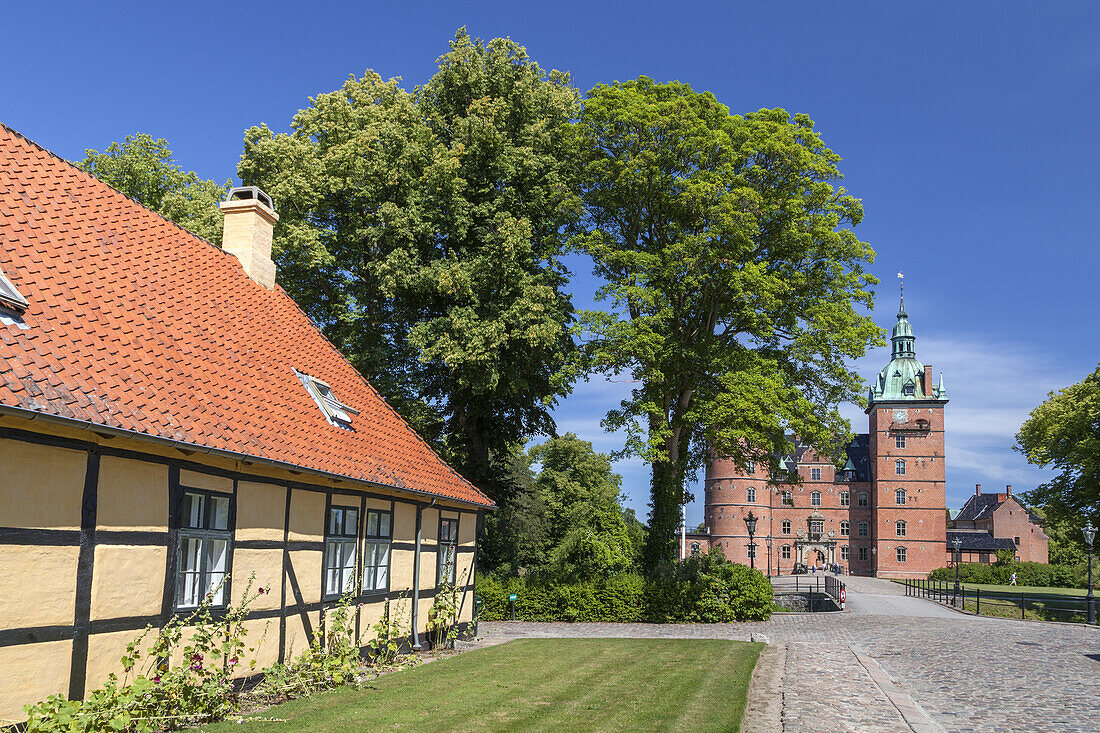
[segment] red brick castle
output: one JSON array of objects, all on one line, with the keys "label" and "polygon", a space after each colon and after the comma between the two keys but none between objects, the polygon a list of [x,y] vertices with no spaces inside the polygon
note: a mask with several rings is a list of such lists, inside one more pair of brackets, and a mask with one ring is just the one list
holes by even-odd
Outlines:
[{"label": "red brick castle", "polygon": [[[791,573],[796,564],[812,565],[839,564],[849,573],[885,577],[924,577],[928,572],[945,564],[946,546],[944,410],[947,400],[941,374],[938,384],[933,384],[932,367],[916,360],[913,331],[902,301],[892,333],[892,357],[868,390],[868,433],[858,435],[845,446],[841,470],[831,457],[818,455],[813,449],[792,438],[790,452],[778,461],[784,478],[797,471],[800,483],[770,483],[766,468],[750,465],[748,472],[739,471],[730,459],[714,459],[706,469],[704,518],[708,533],[688,535],[689,551],[720,547],[731,561],[749,564],[751,552],[755,566],[770,573]],[[750,544],[745,518],[751,512],[757,519],[754,541]]]}]

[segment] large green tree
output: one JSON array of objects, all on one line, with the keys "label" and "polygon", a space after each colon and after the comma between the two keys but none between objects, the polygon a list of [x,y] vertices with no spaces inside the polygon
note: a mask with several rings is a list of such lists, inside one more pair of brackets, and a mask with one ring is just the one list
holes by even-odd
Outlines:
[{"label": "large green tree", "polygon": [[166,140],[153,138],[147,134],[127,135],[122,142],[113,142],[102,152],[87,148],[85,158],[77,166],[180,226],[220,246],[222,233],[222,216],[217,205],[227,194],[231,182],[219,184],[212,180],[200,178],[196,173],[183,170],[175,160]]},{"label": "large green tree", "polygon": [[1090,519],[1095,525],[1100,523],[1100,365],[1080,382],[1048,395],[1048,399],[1033,410],[1016,435],[1016,449],[1024,454],[1029,462],[1042,467],[1051,467],[1059,472],[1055,477],[1024,495],[1027,501],[1041,507],[1055,524],[1068,522],[1079,527],[1083,518]]},{"label": "large green tree", "polygon": [[506,475],[512,447],[534,435],[554,433],[550,409],[570,385],[561,375],[573,346],[569,331],[574,313],[560,256],[565,245],[563,231],[580,217],[575,144],[570,124],[578,112],[579,95],[564,72],[542,70],[519,45],[507,39],[479,42],[460,30],[429,82],[411,93],[371,72],[331,93],[319,95],[294,117],[290,134],[275,134],[264,126],[248,130],[239,173],[244,182],[261,185],[275,198],[281,218],[275,232],[274,255],[282,285],[377,388],[472,481],[500,501],[512,490]]},{"label": "large green tree", "polygon": [[710,93],[698,93],[682,82],[662,84],[644,77],[629,82],[598,85],[588,94],[577,130],[588,152],[583,176],[588,232],[576,238],[577,246],[593,258],[596,273],[607,283],[597,293],[609,310],[585,313],[582,324],[589,370],[606,373],[628,372],[639,385],[605,420],[607,428],[628,430],[627,450],[652,462],[651,514],[645,562],[652,568],[673,558],[685,475],[701,465],[709,451],[764,463],[787,451],[787,433],[794,432],[827,454],[844,441],[850,428],[838,411],[838,403],[861,400],[862,382],[849,363],[883,338],[880,330],[867,315],[876,281],[864,268],[875,253],[848,228],[862,219],[862,204],[839,187],[839,156],[825,146],[809,118],[776,108],[736,117]]}]

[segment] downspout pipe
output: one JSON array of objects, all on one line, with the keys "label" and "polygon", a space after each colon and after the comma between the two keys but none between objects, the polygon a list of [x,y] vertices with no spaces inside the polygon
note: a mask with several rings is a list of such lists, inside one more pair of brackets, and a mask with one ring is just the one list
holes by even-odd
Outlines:
[{"label": "downspout pipe", "polygon": [[412,598],[411,619],[411,648],[415,651],[422,651],[420,640],[418,628],[418,610],[420,595],[420,572],[421,560],[422,520],[423,506],[417,504],[415,526],[415,541]]}]

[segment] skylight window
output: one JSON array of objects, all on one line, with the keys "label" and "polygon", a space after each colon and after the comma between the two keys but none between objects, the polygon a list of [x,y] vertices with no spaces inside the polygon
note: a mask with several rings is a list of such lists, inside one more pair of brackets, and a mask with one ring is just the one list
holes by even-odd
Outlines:
[{"label": "skylight window", "polygon": [[22,296],[11,282],[0,269],[0,306],[10,309],[21,315],[29,306],[28,301]]},{"label": "skylight window", "polygon": [[320,380],[295,370],[296,374],[322,412],[326,419],[335,426],[347,428],[351,428],[351,415],[358,415],[359,411],[343,403],[337,398],[328,384]]}]

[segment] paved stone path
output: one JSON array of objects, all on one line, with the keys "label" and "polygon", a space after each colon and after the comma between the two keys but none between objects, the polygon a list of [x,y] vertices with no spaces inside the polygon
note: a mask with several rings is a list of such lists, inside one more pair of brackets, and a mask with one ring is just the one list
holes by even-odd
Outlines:
[{"label": "paved stone path", "polygon": [[832,614],[775,614],[769,622],[721,624],[548,624],[513,622],[482,623],[481,633],[488,643],[523,637],[627,637],[748,639],[754,633],[767,635],[771,644],[785,644],[782,729],[786,733],[848,732],[873,733],[937,732],[986,733],[1009,731],[1085,733],[1100,731],[1100,630],[1076,624],[1056,624],[964,615],[925,600],[905,597],[903,586],[875,579],[848,577],[848,612]]}]

